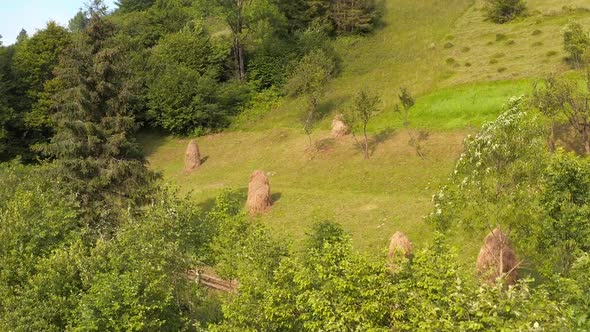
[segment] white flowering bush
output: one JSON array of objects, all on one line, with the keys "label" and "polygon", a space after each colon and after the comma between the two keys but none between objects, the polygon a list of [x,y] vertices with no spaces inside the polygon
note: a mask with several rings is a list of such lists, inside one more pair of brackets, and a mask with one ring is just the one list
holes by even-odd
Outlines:
[{"label": "white flowering bush", "polygon": [[525,221],[532,222],[540,215],[534,211],[533,204],[538,201],[540,179],[549,159],[545,131],[540,116],[523,108],[523,97],[513,97],[509,101],[504,112],[495,121],[485,124],[477,135],[466,137],[465,148],[448,182],[433,198],[435,208],[429,219],[441,230],[448,230],[455,226],[472,229],[489,230],[497,225],[511,226]]}]

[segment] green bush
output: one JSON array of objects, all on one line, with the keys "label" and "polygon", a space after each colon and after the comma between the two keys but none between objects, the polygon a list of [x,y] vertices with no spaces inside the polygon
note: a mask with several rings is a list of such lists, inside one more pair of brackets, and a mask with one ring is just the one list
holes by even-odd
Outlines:
[{"label": "green bush", "polygon": [[526,4],[524,0],[486,0],[486,17],[493,22],[501,24],[511,21],[517,17],[523,15],[526,10]]},{"label": "green bush", "polygon": [[568,55],[569,61],[576,67],[580,67],[585,61],[588,57],[590,52],[590,35],[583,29],[582,25],[576,22],[573,22],[568,25],[565,30],[563,35],[564,39],[564,48]]},{"label": "green bush", "polygon": [[223,69],[223,61],[227,58],[228,50],[212,43],[204,30],[195,28],[166,36],[155,48],[151,59],[154,69],[152,73],[152,78],[148,85],[147,99],[148,103],[148,119],[158,126],[174,134],[205,133],[227,126],[229,122],[229,117],[237,112],[239,104],[247,98],[247,90],[245,86],[229,82],[221,82],[220,75]]}]

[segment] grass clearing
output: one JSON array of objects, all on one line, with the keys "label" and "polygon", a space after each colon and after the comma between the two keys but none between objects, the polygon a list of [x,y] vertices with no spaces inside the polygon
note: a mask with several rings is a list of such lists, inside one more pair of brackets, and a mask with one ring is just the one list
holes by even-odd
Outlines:
[{"label": "grass clearing", "polygon": [[[418,98],[415,105],[410,111],[409,121],[412,127],[440,131],[447,131],[468,128],[477,129],[485,122],[495,119],[502,112],[502,107],[510,97],[523,95],[529,92],[532,87],[531,82],[527,80],[519,81],[500,81],[488,83],[472,84],[438,90],[431,94]],[[380,132],[390,127],[399,128],[403,127],[401,116],[390,109],[385,111],[373,120],[370,127],[371,132]]]},{"label": "grass clearing", "polygon": [[307,146],[306,137],[292,130],[279,129],[260,133],[233,132],[197,138],[202,155],[206,160],[200,169],[190,174],[185,174],[183,170],[183,158],[188,139],[179,139],[151,134],[143,134],[140,139],[152,168],[161,172],[166,180],[177,186],[185,193],[190,192],[196,203],[207,209],[223,188],[234,188],[246,193],[249,176],[254,169],[262,169],[270,174],[271,189],[276,201],[270,213],[258,218],[279,237],[294,240],[296,249],[314,221],[332,220],[341,223],[352,235],[355,248],[380,256],[387,246],[388,238],[397,230],[403,231],[419,246],[426,243],[432,235],[430,227],[424,223],[422,217],[431,212],[431,196],[451,171],[460,152],[465,131],[434,134],[425,142],[426,159],[419,158],[413,148],[408,145],[409,135],[404,131],[396,131],[378,137],[378,141],[373,144],[374,153],[370,160],[364,160],[352,137],[335,140],[328,138],[329,132],[314,133],[314,138],[322,142],[324,150],[311,161],[304,152]]}]

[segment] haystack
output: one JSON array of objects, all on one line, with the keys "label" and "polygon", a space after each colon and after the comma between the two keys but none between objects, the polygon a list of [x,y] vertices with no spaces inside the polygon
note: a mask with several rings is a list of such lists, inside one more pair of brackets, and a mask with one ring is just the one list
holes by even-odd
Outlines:
[{"label": "haystack", "polygon": [[198,146],[195,141],[196,140],[191,140],[188,145],[186,150],[185,157],[185,171],[188,172],[192,171],[198,168],[201,164],[201,159],[199,150]]},{"label": "haystack", "polygon": [[342,115],[338,114],[340,115],[336,115],[332,122],[332,127],[331,134],[333,138],[336,138],[344,136],[348,134],[350,130],[348,126],[344,123]]},{"label": "haystack", "polygon": [[397,254],[403,254],[407,259],[411,255],[412,249],[412,245],[409,239],[404,233],[398,231],[393,234],[390,240],[388,256],[391,260],[395,259]]},{"label": "haystack", "polygon": [[490,284],[494,284],[499,277],[503,278],[508,286],[515,283],[517,279],[517,271],[518,263],[516,255],[507,236],[502,232],[500,228],[495,228],[491,233],[486,236],[485,242],[480,251],[478,256],[476,265],[478,274],[482,280]]},{"label": "haystack", "polygon": [[258,214],[266,212],[270,208],[272,203],[271,198],[270,187],[268,178],[265,172],[257,170],[251,174],[248,190],[247,207],[250,214]]}]

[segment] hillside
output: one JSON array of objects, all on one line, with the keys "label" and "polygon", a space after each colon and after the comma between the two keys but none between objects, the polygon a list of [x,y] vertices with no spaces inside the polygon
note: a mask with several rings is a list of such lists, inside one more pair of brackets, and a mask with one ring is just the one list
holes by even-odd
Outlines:
[{"label": "hillside", "polygon": [[[64,26],[51,22],[30,36],[24,29],[13,44],[0,46],[0,331],[209,331],[213,332],[420,331],[590,331],[590,11],[589,0],[119,0],[110,11],[103,0],[91,0]],[[27,12],[38,8],[33,0],[14,1],[14,7]]]},{"label": "hillside", "polygon": [[[342,72],[329,86],[320,106],[328,113],[341,112],[359,88],[365,88],[381,96],[383,112],[368,127],[377,139],[371,160],[365,162],[352,137],[335,141],[329,138],[330,114],[312,136],[324,147],[312,161],[305,152],[307,139],[299,128],[298,112],[303,100],[286,99],[266,114],[245,115],[231,131],[196,139],[207,159],[202,168],[190,175],[183,174],[182,163],[187,140],[148,134],[142,138],[152,168],[162,172],[166,179],[192,195],[196,203],[205,206],[226,187],[246,191],[249,174],[255,169],[263,169],[271,174],[271,187],[277,198],[273,211],[259,218],[282,238],[299,242],[314,221],[330,220],[339,222],[352,234],[355,245],[374,254],[382,254],[388,238],[396,230],[402,230],[418,243],[426,243],[430,238],[430,229],[421,218],[432,210],[431,196],[450,173],[461,150],[463,137],[497,116],[509,97],[530,91],[531,81],[553,71],[565,71],[560,30],[569,19],[576,19],[590,26],[590,12],[581,9],[585,1],[572,1],[558,5],[552,0],[530,1],[530,16],[509,24],[497,25],[483,20],[482,2],[457,0],[444,3],[436,0],[414,1],[387,0],[383,26],[371,36],[341,37],[335,44],[342,58]],[[411,126],[428,130],[431,134],[425,144],[426,158],[422,161],[408,143],[410,134],[402,129],[400,116],[392,111],[399,86],[406,86],[420,96],[411,111]]]}]

